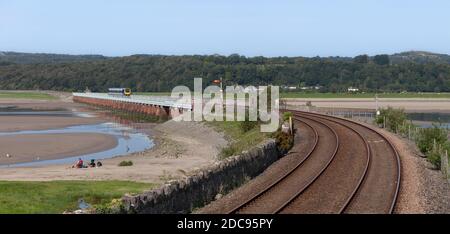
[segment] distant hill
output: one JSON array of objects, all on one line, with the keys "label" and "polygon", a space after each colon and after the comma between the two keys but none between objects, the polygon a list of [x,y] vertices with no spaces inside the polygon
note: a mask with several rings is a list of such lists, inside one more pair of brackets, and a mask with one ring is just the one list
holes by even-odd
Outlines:
[{"label": "distant hill", "polygon": [[410,51],[408,52],[404,52],[391,55],[390,56],[391,62],[395,64],[409,62],[417,63],[422,64],[429,63],[446,64],[450,64],[450,55],[444,54],[440,54],[422,51]]},{"label": "distant hill", "polygon": [[57,54],[35,53],[28,53],[8,52],[4,52],[0,51],[0,65],[3,64],[49,64],[64,63],[81,62],[103,60],[109,58],[101,55],[73,55]]},{"label": "distant hill", "polygon": [[[61,54],[39,53],[4,52],[0,51],[0,65],[19,64],[53,64],[62,63],[85,62],[111,59],[114,57],[108,57],[101,55],[73,55]],[[433,53],[424,51],[409,51],[388,55],[392,64],[407,63],[414,63],[423,64],[427,63],[450,64],[450,55]],[[314,57],[310,58],[304,57],[291,57],[293,58],[318,60],[336,62],[350,62],[354,59],[351,57],[329,56],[331,57]],[[140,56],[145,57],[154,55],[133,55],[136,56]],[[373,57],[369,58],[373,60]],[[221,55],[214,55],[217,56]]]},{"label": "distant hill", "polygon": [[[0,65],[0,89],[28,89],[82,91],[87,87],[94,92],[104,92],[110,87],[129,87],[138,92],[167,92],[177,85],[183,85],[193,88],[193,77],[203,77],[204,86],[212,84],[214,80],[223,77],[225,85],[272,85],[302,87],[321,86],[320,92],[347,92],[348,87],[354,87],[364,92],[450,92],[450,63],[426,63],[432,58],[436,61],[445,61],[444,56],[434,56],[427,53],[409,52],[393,55],[393,59],[400,58],[401,63],[392,66],[388,55],[380,55],[372,57],[364,56],[351,59],[344,57],[313,58],[301,57],[246,57],[235,54],[229,56],[211,55],[207,56],[197,55],[174,56],[156,55],[138,55],[122,57],[84,56],[49,55],[37,56],[18,56],[20,64],[6,62]],[[429,60],[422,59],[415,62],[421,56]],[[42,61],[53,61],[48,65]],[[8,57],[5,52],[2,57]]]}]

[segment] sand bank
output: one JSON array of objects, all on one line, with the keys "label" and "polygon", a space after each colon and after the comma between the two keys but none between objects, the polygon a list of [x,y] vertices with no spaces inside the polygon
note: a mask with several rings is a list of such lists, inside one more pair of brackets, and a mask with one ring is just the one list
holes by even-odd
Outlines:
[{"label": "sand bank", "polygon": [[54,116],[0,116],[0,132],[12,132],[26,130],[43,130],[50,129],[61,128],[78,125],[89,124],[95,124],[105,122],[97,118],[70,117]]},{"label": "sand bank", "polygon": [[[64,133],[60,134],[24,134],[4,136],[0,136],[0,165],[4,165],[17,163],[28,162],[37,160],[46,160],[57,159],[80,155],[103,151],[115,147],[118,143],[116,138],[111,135],[96,133]],[[10,158],[6,158],[6,154],[11,154]]]}]

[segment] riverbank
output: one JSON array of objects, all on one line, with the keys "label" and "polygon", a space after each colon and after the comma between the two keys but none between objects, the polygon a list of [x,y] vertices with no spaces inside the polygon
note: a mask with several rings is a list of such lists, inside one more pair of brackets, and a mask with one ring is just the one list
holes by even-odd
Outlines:
[{"label": "riverbank", "polygon": [[[4,136],[0,136],[0,165],[8,165],[36,161],[49,160],[58,159],[104,151],[115,147],[118,143],[117,139],[114,136],[100,133],[77,133],[63,134],[23,134]],[[9,157],[5,157],[8,153]]]}]

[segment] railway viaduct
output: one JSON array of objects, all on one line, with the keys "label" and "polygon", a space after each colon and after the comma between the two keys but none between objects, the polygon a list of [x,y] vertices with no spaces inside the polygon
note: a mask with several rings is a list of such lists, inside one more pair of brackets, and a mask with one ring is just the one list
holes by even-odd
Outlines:
[{"label": "railway viaduct", "polygon": [[156,116],[173,118],[187,111],[192,110],[192,105],[189,103],[178,103],[176,98],[166,97],[137,95],[133,95],[129,97],[121,96],[114,96],[103,93],[73,93],[73,101],[78,102],[106,107],[132,112],[143,113]]}]

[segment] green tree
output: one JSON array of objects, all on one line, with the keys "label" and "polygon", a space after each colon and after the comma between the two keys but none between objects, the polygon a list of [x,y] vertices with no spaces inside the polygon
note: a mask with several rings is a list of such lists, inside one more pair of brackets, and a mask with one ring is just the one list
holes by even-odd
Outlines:
[{"label": "green tree", "polygon": [[369,60],[369,59],[368,55],[364,54],[365,55],[360,55],[355,57],[353,60],[355,63],[363,64],[367,64]]},{"label": "green tree", "polygon": [[375,64],[380,65],[388,65],[390,64],[390,60],[389,55],[384,54],[382,55],[378,55],[374,56],[373,60]]}]

